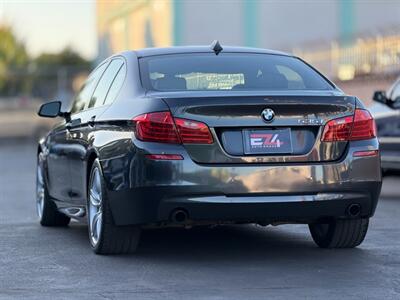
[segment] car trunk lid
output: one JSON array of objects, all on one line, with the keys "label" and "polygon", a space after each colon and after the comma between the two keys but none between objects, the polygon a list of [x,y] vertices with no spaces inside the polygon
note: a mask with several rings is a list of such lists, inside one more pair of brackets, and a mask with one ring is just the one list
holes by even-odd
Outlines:
[{"label": "car trunk lid", "polygon": [[[212,133],[214,140],[214,144],[183,144],[193,160],[198,163],[210,164],[219,163],[276,163],[334,161],[339,159],[344,154],[348,142],[344,141],[336,142],[321,142],[320,137],[325,123],[330,120],[353,114],[355,107],[355,98],[346,96],[329,94],[323,95],[234,95],[226,93],[210,95],[177,95],[173,93],[165,93],[162,97],[169,107],[174,117],[199,121],[208,125]],[[285,139],[284,143],[291,143],[290,147],[278,149],[273,145],[274,137],[279,141],[281,137]],[[262,117],[262,112],[267,109],[271,110],[276,114],[271,122],[266,122]],[[248,149],[251,141],[265,144],[272,143],[261,149]]]}]

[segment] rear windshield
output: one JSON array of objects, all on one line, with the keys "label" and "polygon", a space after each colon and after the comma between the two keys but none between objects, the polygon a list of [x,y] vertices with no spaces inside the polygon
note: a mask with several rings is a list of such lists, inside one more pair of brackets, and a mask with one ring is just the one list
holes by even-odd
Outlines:
[{"label": "rear windshield", "polygon": [[242,90],[248,91],[263,90],[332,90],[333,86],[317,72],[299,59],[287,56],[268,54],[244,54],[222,53],[218,55],[211,54],[191,54],[165,55],[145,57],[140,59],[140,68],[142,83],[147,90],[160,91],[173,91]]}]

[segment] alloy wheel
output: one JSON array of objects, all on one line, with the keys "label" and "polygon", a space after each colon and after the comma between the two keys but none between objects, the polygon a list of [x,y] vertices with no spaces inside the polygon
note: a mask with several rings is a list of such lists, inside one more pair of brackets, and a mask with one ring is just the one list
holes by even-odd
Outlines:
[{"label": "alloy wheel", "polygon": [[91,245],[95,247],[99,241],[102,229],[103,216],[102,207],[102,198],[101,181],[99,169],[95,168],[92,175],[90,185],[89,192],[88,215],[88,222]]}]

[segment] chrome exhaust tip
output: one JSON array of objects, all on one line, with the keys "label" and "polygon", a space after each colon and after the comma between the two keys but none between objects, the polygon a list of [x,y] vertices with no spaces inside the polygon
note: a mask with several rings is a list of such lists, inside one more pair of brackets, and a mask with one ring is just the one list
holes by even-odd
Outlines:
[{"label": "chrome exhaust tip", "polygon": [[360,215],[361,211],[361,207],[360,204],[351,204],[347,209],[347,214],[352,217],[356,217]]},{"label": "chrome exhaust tip", "polygon": [[178,223],[184,223],[186,222],[188,218],[188,214],[185,210],[179,209],[176,210],[172,212],[174,213],[171,214],[171,218],[173,222]]}]

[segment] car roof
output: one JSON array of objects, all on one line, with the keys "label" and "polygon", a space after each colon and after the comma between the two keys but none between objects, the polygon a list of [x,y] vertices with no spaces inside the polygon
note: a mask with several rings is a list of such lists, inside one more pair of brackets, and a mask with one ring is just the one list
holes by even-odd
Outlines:
[{"label": "car roof", "polygon": [[[159,55],[177,54],[196,53],[215,53],[210,46],[174,46],[176,47],[154,48],[147,48],[134,51],[138,57],[145,57]],[[265,49],[258,48],[242,47],[222,46],[223,48],[222,53],[248,53],[271,54],[288,56],[292,56],[290,54],[283,52]]]}]

